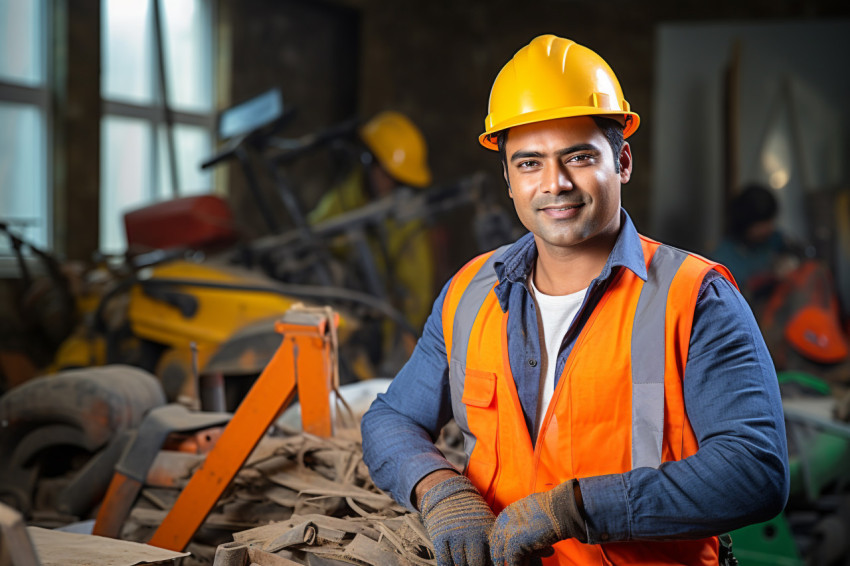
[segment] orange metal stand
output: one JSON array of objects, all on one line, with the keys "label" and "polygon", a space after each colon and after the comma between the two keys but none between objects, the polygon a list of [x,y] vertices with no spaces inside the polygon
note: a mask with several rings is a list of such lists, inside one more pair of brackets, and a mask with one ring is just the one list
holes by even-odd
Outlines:
[{"label": "orange metal stand", "polygon": [[297,385],[301,406],[303,429],[315,435],[328,436],[332,434],[332,425],[329,394],[332,387],[333,365],[333,346],[330,336],[329,324],[338,325],[338,317],[334,314],[331,321],[326,313],[294,309],[287,312],[275,328],[283,335],[283,342],[239,407],[216,444],[184,489],[173,507],[148,544],[176,551],[182,551],[280,412],[292,401]]}]

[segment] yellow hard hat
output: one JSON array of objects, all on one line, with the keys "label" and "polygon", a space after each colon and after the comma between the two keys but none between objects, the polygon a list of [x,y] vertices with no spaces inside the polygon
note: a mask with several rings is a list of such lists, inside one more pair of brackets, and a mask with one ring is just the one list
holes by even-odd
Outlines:
[{"label": "yellow hard hat", "polygon": [[480,144],[489,149],[498,150],[494,133],[516,126],[560,118],[597,115],[617,118],[624,123],[624,137],[629,137],[639,126],[639,116],[630,110],[630,104],[625,100],[617,78],[607,63],[595,52],[570,40],[552,35],[542,35],[532,40],[529,44],[518,51],[499,73],[492,87],[489,102],[489,113],[485,120],[485,132],[479,136]]},{"label": "yellow hard hat", "polygon": [[392,111],[385,111],[376,115],[360,129],[360,136],[379,162],[389,174],[399,182],[420,188],[428,186],[431,182],[431,174],[427,162],[427,147],[423,135],[416,125],[403,114]]}]

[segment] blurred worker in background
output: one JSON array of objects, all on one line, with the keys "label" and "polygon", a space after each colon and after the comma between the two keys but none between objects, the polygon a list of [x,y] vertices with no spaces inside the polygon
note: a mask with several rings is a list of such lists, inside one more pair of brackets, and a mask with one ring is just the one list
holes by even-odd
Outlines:
[{"label": "blurred worker in background", "polygon": [[[390,110],[375,115],[358,130],[359,138],[366,145],[361,157],[362,167],[355,167],[340,184],[323,196],[308,218],[312,225],[364,206],[375,200],[390,196],[395,191],[402,187],[424,188],[430,185],[432,177],[427,160],[427,145],[419,128],[405,115]],[[369,241],[376,264],[386,283],[386,290],[390,300],[416,329],[422,328],[434,297],[434,262],[432,249],[425,223],[421,220],[398,223],[388,218]],[[388,348],[390,340],[385,339],[384,349]]]},{"label": "blurred worker in background", "polygon": [[730,201],[727,216],[727,234],[711,255],[712,258],[728,267],[734,276],[743,294],[751,300],[766,296],[778,280],[797,266],[799,262],[792,247],[777,227],[776,220],[779,212],[777,200],[771,190],[761,185],[752,184],[745,187]]},{"label": "blurred worker in background", "polygon": [[[528,564],[543,556],[543,564],[717,564],[723,555],[718,534],[772,517],[783,509],[789,490],[787,447],[777,378],[754,319],[726,267],[640,236],[621,204],[621,185],[631,179],[632,155],[627,139],[639,126],[609,65],[594,52],[565,38],[540,36],[516,53],[494,80],[481,144],[500,153],[510,197],[528,233],[512,244],[473,259],[442,289],[411,359],[362,420],[364,458],[376,483],[409,509],[420,511],[440,564]],[[432,443],[452,416],[463,431],[469,461],[461,476]]]},{"label": "blurred worker in background", "polygon": [[795,245],[783,235],[777,224],[779,211],[778,202],[773,192],[762,185],[752,184],[746,186],[730,201],[727,216],[727,235],[710,256],[730,268],[754,312],[777,369],[805,371],[836,383],[850,383],[850,367],[848,363],[848,341],[841,326],[840,311],[831,273],[825,262],[804,256],[799,245]]}]

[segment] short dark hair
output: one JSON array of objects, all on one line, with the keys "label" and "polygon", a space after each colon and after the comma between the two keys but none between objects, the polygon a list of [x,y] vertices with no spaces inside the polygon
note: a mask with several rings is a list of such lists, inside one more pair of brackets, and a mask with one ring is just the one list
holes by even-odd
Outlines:
[{"label": "short dark hair", "polygon": [[613,153],[615,171],[619,173],[620,169],[619,160],[620,153],[624,144],[624,126],[618,121],[611,118],[599,116],[591,116],[608,141]]},{"label": "short dark hair", "polygon": [[[590,116],[606,138],[612,150],[614,159],[615,171],[619,173],[619,155],[624,143],[624,126],[614,119],[602,116]],[[507,167],[506,144],[509,129],[498,131],[495,135],[498,149],[503,166]]]}]

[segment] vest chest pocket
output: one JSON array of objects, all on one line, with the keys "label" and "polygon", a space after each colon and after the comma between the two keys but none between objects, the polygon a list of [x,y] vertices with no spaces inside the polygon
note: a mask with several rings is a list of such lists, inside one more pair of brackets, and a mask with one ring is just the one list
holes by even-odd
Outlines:
[{"label": "vest chest pocket", "polygon": [[466,409],[469,430],[476,440],[469,459],[465,473],[487,501],[491,502],[495,474],[498,467],[498,451],[497,444],[499,424],[496,393],[497,377],[494,372],[466,368],[462,401]]}]

